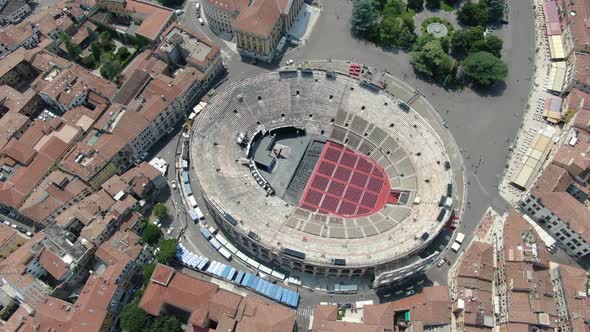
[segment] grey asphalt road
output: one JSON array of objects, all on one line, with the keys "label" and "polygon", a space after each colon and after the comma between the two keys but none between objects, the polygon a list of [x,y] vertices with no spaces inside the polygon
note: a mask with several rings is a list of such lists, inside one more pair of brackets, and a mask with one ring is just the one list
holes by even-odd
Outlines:
[{"label": "grey asphalt road", "polygon": [[[469,90],[453,92],[448,91],[417,78],[409,62],[410,56],[404,52],[390,52],[351,37],[349,30],[349,21],[352,10],[352,1],[348,0],[321,0],[322,13],[309,40],[305,46],[289,50],[282,61],[293,59],[297,62],[312,59],[348,59],[390,72],[420,90],[437,109],[447,123],[463,153],[468,186],[468,195],[465,213],[461,217],[460,231],[466,234],[465,246],[472,238],[475,227],[489,205],[501,213],[509,206],[499,195],[497,189],[504,170],[509,152],[508,145],[516,136],[530,89],[534,66],[534,33],[532,1],[509,0],[510,12],[509,23],[496,32],[504,41],[503,59],[507,62],[510,73],[504,85],[490,93],[482,94]],[[243,62],[225,43],[211,33],[207,27],[198,24],[194,10],[194,0],[189,0],[185,6],[187,10],[179,20],[182,24],[197,32],[205,35],[222,46],[230,82],[273,68],[263,68]],[[330,295],[315,293],[302,296],[302,307],[325,301],[330,302]],[[440,268],[434,268],[426,274],[432,282],[446,283],[447,265]],[[450,252],[446,257],[453,262],[458,255]],[[349,296],[351,301],[360,295]]]}]

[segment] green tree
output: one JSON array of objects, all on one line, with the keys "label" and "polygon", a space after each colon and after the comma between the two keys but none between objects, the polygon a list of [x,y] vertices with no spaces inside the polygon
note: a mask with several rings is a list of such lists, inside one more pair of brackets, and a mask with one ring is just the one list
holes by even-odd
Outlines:
[{"label": "green tree", "polygon": [[441,1],[439,0],[426,0],[426,4],[425,2],[426,8],[433,10],[440,9]]},{"label": "green tree", "polygon": [[91,55],[88,55],[88,56],[81,58],[80,64],[86,68],[91,70],[95,69],[96,65],[94,59],[95,58]]},{"label": "green tree", "polygon": [[163,240],[159,242],[158,246],[159,250],[156,255],[156,259],[161,263],[165,264],[171,261],[175,257],[178,244],[178,239],[171,239]]},{"label": "green tree", "polygon": [[99,62],[102,52],[101,48],[98,42],[97,41],[93,41],[90,45],[90,50],[91,48],[92,55],[94,58],[95,62]]},{"label": "green tree", "polygon": [[172,316],[161,316],[155,319],[155,320],[147,332],[181,332],[181,323],[176,317]]},{"label": "green tree", "polygon": [[477,3],[469,2],[465,3],[457,13],[457,17],[460,23],[469,26],[486,26],[489,22],[489,17],[486,5],[481,1]]},{"label": "green tree", "polygon": [[421,49],[412,52],[412,63],[416,71],[425,75],[431,78],[438,83],[444,83],[447,79],[451,71],[453,64],[452,58],[443,50],[439,41],[437,40],[431,40],[424,45]]},{"label": "green tree", "polygon": [[125,332],[142,332],[146,330],[152,323],[152,317],[140,308],[138,306],[136,303],[128,303],[124,308],[120,316],[121,320],[121,326]]},{"label": "green tree", "polygon": [[101,75],[107,79],[112,80],[116,78],[119,74],[122,68],[120,62],[110,53],[102,53],[100,59],[100,65],[101,63],[100,71]]},{"label": "green tree", "polygon": [[424,0],[408,0],[407,7],[415,11],[416,12],[420,12],[423,10],[424,6]]},{"label": "green tree", "polygon": [[484,41],[484,29],[481,27],[473,27],[459,30],[454,33],[451,39],[451,48],[453,53],[460,56],[464,56],[468,54],[472,48],[474,44],[480,41]]},{"label": "green tree", "polygon": [[380,28],[380,32],[381,36],[380,41],[381,41],[381,45],[387,47],[391,47],[398,46],[398,39],[401,32],[402,27],[401,26],[401,22],[400,18],[396,17],[386,17],[381,21]]},{"label": "green tree", "polygon": [[385,7],[385,8],[382,13],[383,17],[395,17],[399,16],[405,12],[407,8],[406,4],[399,0],[391,0]]},{"label": "green tree", "polygon": [[413,51],[418,51],[422,49],[427,43],[432,41],[436,41],[436,38],[430,34],[421,34],[416,40],[413,46]]},{"label": "green tree", "polygon": [[100,33],[99,44],[101,51],[101,53],[109,53],[113,52],[116,48],[116,46],[112,40],[111,34],[107,31],[102,31],[104,32]]},{"label": "green tree", "polygon": [[144,242],[149,244],[152,245],[156,244],[159,239],[161,235],[160,229],[155,225],[151,223],[150,223],[146,220],[145,222],[144,220],[144,225],[143,229],[141,233],[141,237]]},{"label": "green tree", "polygon": [[477,41],[473,43],[468,53],[475,53],[481,51],[488,52],[501,59],[501,52],[503,45],[503,40],[496,36],[493,35]]},{"label": "green tree", "polygon": [[378,11],[382,11],[385,7],[387,4],[388,0],[373,0],[372,2],[374,9],[376,9]]},{"label": "green tree", "polygon": [[156,265],[156,263],[152,263],[147,265],[146,265],[143,270],[143,283],[144,287],[147,285],[152,275]]},{"label": "green tree", "polygon": [[400,48],[407,50],[411,49],[416,39],[416,36],[414,32],[407,27],[405,25],[402,29],[400,34],[398,43]]},{"label": "green tree", "polygon": [[155,217],[161,220],[163,220],[167,218],[168,214],[168,209],[164,204],[160,203],[159,203],[155,205],[153,210],[152,212]]},{"label": "green tree", "polygon": [[65,47],[68,54],[68,57],[73,60],[77,60],[80,55],[81,51],[80,46],[75,43],[72,40],[71,36],[65,33],[60,33],[59,37],[62,42],[63,42]]},{"label": "green tree", "polygon": [[353,11],[351,19],[351,30],[354,36],[365,38],[369,36],[374,28],[376,17],[373,6],[370,0],[354,0],[353,5]]},{"label": "green tree", "polygon": [[461,71],[462,76],[477,86],[484,87],[489,87],[493,85],[498,81],[502,81],[507,77],[508,71],[507,65],[500,59],[488,52],[478,52],[470,55],[462,62]]},{"label": "green tree", "polygon": [[127,47],[120,47],[117,51],[117,58],[122,62],[126,60],[130,53]]},{"label": "green tree", "polygon": [[504,15],[506,4],[505,0],[485,0],[485,5],[487,6],[487,10],[489,19],[490,22],[495,23],[499,22],[500,21],[504,18]]}]

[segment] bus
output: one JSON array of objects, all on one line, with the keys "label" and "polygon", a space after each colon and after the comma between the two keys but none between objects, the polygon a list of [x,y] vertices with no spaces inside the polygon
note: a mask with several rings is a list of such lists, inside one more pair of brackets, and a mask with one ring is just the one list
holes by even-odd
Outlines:
[{"label": "bus", "polygon": [[220,247],[218,251],[227,261],[231,260],[232,256],[230,252],[226,249],[224,247]]}]

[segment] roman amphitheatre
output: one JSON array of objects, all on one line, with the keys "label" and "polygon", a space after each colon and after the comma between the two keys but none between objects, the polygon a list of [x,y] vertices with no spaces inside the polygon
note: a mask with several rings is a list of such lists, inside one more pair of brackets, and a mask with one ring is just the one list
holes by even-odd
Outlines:
[{"label": "roman amphitheatre", "polygon": [[406,102],[385,90],[380,78],[364,79],[365,69],[356,77],[347,72],[311,66],[304,68],[291,67],[254,76],[233,84],[216,94],[194,122],[191,141],[191,159],[209,211],[228,238],[246,252],[285,270],[310,273],[315,275],[355,277],[368,274],[406,260],[424,249],[446,225],[457,203],[453,202],[454,176],[446,146],[430,123]]}]

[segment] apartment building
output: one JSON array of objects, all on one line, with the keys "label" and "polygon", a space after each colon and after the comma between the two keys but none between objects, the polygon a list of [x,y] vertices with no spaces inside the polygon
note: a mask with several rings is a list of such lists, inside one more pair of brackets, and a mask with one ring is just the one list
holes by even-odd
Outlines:
[{"label": "apartment building", "polygon": [[249,0],[206,0],[201,2],[204,15],[206,16],[209,27],[216,33],[225,32],[223,33],[233,34],[232,23],[240,13],[243,10],[249,6],[251,1]]},{"label": "apartment building", "polygon": [[286,40],[280,41],[288,32],[292,25],[295,18],[304,4],[304,0],[261,0],[252,2],[250,6],[242,10],[234,21],[232,26],[237,38],[237,45],[239,53],[244,57],[257,59],[266,62],[271,62],[274,58],[276,54],[280,53]]},{"label": "apartment building", "polygon": [[469,246],[465,252],[460,258],[452,272],[449,282],[450,284],[451,299],[453,302],[454,326],[454,330],[459,331],[463,331],[471,329],[476,329],[480,331],[492,331],[494,324],[493,301],[493,280],[494,282],[493,248],[492,244],[477,241],[473,241]]},{"label": "apartment building", "polygon": [[584,125],[585,111],[579,113],[579,120],[574,121],[574,127],[569,131],[566,142],[558,151],[551,163],[544,171],[530,191],[519,204],[520,209],[541,225],[560,245],[570,255],[576,257],[586,256],[590,251],[590,214],[587,206],[589,189],[590,163],[590,133],[583,129]]},{"label": "apartment building", "polygon": [[0,24],[2,25],[19,22],[21,19],[32,11],[26,0],[0,0]]}]

